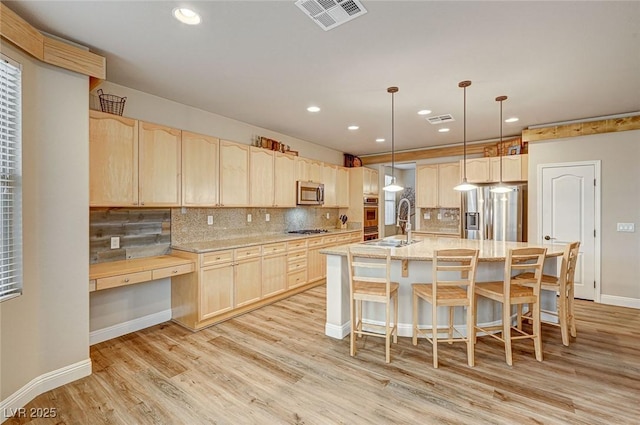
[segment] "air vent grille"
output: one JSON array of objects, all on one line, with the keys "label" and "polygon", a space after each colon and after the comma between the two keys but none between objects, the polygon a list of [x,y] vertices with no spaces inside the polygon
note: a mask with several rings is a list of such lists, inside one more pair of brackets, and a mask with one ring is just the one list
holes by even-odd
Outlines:
[{"label": "air vent grille", "polygon": [[359,0],[298,0],[294,3],[318,25],[324,30],[327,31],[366,13],[368,13]]},{"label": "air vent grille", "polygon": [[427,121],[432,124],[440,124],[442,123],[455,121],[455,120],[451,114],[444,114],[442,115],[430,117],[427,118]]}]

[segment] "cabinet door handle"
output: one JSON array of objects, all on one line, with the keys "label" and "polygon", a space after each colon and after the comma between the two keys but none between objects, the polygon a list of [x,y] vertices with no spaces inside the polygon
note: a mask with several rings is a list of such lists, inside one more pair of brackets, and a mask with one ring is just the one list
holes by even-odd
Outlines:
[{"label": "cabinet door handle", "polygon": [[172,273],[174,273],[174,274],[179,272],[177,271],[179,270],[173,270]]},{"label": "cabinet door handle", "polygon": [[124,281],[126,283],[127,283],[131,280],[129,278],[125,278]]}]

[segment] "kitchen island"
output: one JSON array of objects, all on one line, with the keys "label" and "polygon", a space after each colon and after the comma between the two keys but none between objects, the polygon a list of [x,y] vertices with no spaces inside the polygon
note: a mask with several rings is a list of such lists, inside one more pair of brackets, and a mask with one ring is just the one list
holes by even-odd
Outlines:
[{"label": "kitchen island", "polygon": [[[399,283],[398,336],[412,336],[412,283],[430,283],[432,275],[431,262],[434,250],[453,248],[479,249],[479,260],[476,278],[476,282],[503,280],[505,259],[509,249],[528,247],[547,247],[547,257],[544,268],[544,273],[557,274],[557,269],[565,244],[540,244],[521,242],[509,242],[489,240],[477,240],[428,237],[400,247],[384,247],[391,250],[392,265],[391,280]],[[349,286],[347,254],[347,244],[323,249],[319,253],[327,255],[326,292],[326,312],[325,335],[341,340],[350,333],[349,311]],[[489,300],[481,298],[478,302],[477,322],[482,328],[501,323],[501,307]],[[364,323],[384,324],[384,306],[366,305],[363,308],[363,319]],[[427,327],[431,326],[431,306],[425,302],[420,304],[418,324]],[[544,290],[541,294],[541,307],[546,310],[555,310],[556,296]],[[466,330],[463,314],[457,313],[454,319],[457,328]],[[394,240],[392,236],[384,240]],[[351,244],[363,246],[368,244]],[[443,318],[448,316],[438,314]]]}]

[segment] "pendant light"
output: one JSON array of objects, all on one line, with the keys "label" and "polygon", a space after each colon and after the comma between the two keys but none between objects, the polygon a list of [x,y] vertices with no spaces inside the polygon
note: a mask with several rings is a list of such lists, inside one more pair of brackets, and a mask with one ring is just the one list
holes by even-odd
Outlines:
[{"label": "pendant light", "polygon": [[466,88],[471,85],[471,81],[467,80],[461,81],[458,85],[458,87],[463,88],[464,96],[463,123],[463,178],[462,182],[458,185],[454,187],[454,190],[461,191],[469,191],[475,189],[476,187],[475,185],[468,183],[466,176]]},{"label": "pendant light", "polygon": [[391,119],[391,126],[392,162],[392,178],[390,184],[384,187],[383,186],[383,191],[392,192],[397,192],[403,190],[403,187],[396,183],[395,170],[395,164],[394,141],[394,94],[398,92],[398,87],[391,87],[387,88],[387,93],[391,93],[391,108],[392,112]]},{"label": "pendant light", "polygon": [[500,177],[499,184],[491,189],[489,190],[494,193],[507,193],[513,190],[509,187],[505,186],[502,180],[502,153],[503,147],[502,143],[503,139],[503,101],[507,100],[508,96],[499,96],[494,99],[500,103],[500,142],[498,151],[500,159]]}]

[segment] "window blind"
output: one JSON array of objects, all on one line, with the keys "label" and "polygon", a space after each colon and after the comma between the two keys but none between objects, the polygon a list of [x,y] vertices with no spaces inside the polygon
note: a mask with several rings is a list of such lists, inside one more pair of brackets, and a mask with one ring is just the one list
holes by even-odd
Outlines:
[{"label": "window blind", "polygon": [[21,65],[4,55],[0,54],[0,250],[0,302],[22,294],[22,184],[21,161]]}]

